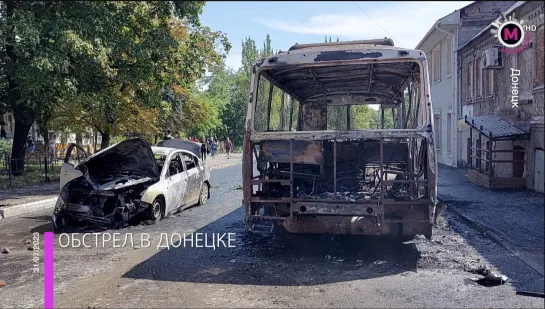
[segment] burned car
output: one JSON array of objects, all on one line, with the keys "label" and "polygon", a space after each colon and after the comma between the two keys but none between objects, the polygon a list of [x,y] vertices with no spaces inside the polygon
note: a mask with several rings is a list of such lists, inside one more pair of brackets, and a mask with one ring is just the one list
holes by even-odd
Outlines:
[{"label": "burned car", "polygon": [[60,194],[52,217],[55,228],[80,227],[85,228],[98,226],[112,228],[127,226],[132,219],[161,220],[164,216],[174,211],[194,205],[205,204],[210,196],[210,171],[194,153],[182,149],[162,147],[152,147],[143,139],[136,138],[123,141],[86,158],[76,165],[70,164],[70,156],[75,147],[77,152],[86,157],[85,151],[75,144],[71,144],[67,151],[60,175]]},{"label": "burned car", "polygon": [[313,233],[393,236],[405,239],[421,234],[430,239],[435,218],[437,169],[432,107],[426,55],[421,51],[395,47],[391,38],[375,40],[293,45],[289,50],[260,60],[254,65],[247,112],[243,159],[243,202],[247,231],[258,233],[272,233],[277,227],[292,233]]}]

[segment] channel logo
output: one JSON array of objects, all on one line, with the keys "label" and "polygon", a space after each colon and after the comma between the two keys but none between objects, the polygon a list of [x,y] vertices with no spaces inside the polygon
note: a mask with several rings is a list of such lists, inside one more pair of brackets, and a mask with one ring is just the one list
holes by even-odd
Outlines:
[{"label": "channel logo", "polygon": [[495,35],[503,46],[507,48],[515,48],[519,46],[524,42],[527,31],[536,31],[536,25],[524,25],[524,20],[517,20],[510,15],[508,19],[504,13],[502,16],[491,24],[497,29],[491,29],[491,33]]}]

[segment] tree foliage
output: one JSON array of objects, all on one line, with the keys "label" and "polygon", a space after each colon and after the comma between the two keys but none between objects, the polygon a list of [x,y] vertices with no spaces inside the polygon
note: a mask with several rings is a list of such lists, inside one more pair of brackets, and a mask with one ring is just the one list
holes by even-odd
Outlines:
[{"label": "tree foliage", "polygon": [[[47,123],[48,117],[52,125],[78,131],[83,125],[95,128],[103,135],[103,146],[107,146],[110,135],[126,133],[157,133],[161,131],[166,118],[182,110],[175,100],[164,101],[166,91],[174,86],[190,89],[195,80],[203,76],[208,65],[221,63],[230,47],[225,34],[200,25],[199,18],[205,1],[27,1],[6,0],[1,3],[0,26],[0,50],[1,54],[0,71],[0,98],[14,114],[16,122],[12,156],[20,159],[24,154],[24,142],[30,126],[40,116]],[[189,102],[196,98],[189,96],[184,98]]]}]

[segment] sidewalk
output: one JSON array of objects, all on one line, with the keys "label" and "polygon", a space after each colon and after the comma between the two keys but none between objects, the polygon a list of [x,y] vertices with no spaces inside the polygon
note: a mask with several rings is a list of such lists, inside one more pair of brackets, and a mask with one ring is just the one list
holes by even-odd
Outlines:
[{"label": "sidewalk", "polygon": [[490,190],[471,183],[467,179],[467,170],[453,168],[439,164],[438,198],[446,204],[453,211],[466,218],[485,230],[499,241],[503,241],[506,246],[511,248],[514,254],[520,253],[536,263],[540,267],[540,271],[543,275],[544,253],[544,195],[533,191]]},{"label": "sidewalk", "polygon": [[[46,184],[26,187],[0,190],[0,213],[4,207],[20,205],[31,203],[38,203],[42,201],[53,199],[58,197],[59,191],[59,182],[53,182]],[[231,159],[228,159],[226,154],[219,154],[214,158],[207,157],[205,165],[209,166],[212,170],[232,166],[240,163],[242,159],[242,154],[240,153],[231,154]]]}]

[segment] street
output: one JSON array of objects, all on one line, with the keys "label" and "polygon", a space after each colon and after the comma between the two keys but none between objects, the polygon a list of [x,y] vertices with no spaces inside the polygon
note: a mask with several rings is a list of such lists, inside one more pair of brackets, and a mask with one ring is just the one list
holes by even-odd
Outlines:
[{"label": "street", "polygon": [[[155,224],[135,226],[112,232],[133,233],[135,244],[143,232],[150,235],[151,247],[122,247],[62,248],[59,244],[59,235],[55,235],[55,307],[308,307],[544,307],[544,299],[514,295],[517,290],[543,292],[543,277],[515,256],[460,220],[448,210],[444,212],[430,242],[421,237],[398,246],[392,240],[363,237],[305,235],[269,237],[250,236],[244,232],[242,204],[240,165],[216,170],[212,173],[211,198],[207,204],[189,209]],[[32,233],[51,231],[49,210],[1,220],[0,247],[10,247],[10,253],[0,255],[0,279],[8,284],[0,290],[0,304],[2,308],[43,306],[43,275],[32,272],[32,256],[27,239],[32,239]],[[157,248],[161,234],[194,233],[214,234],[235,233],[234,246],[216,248],[188,246]],[[482,287],[470,279],[480,277],[466,270],[483,264],[510,278],[504,286]]]}]

